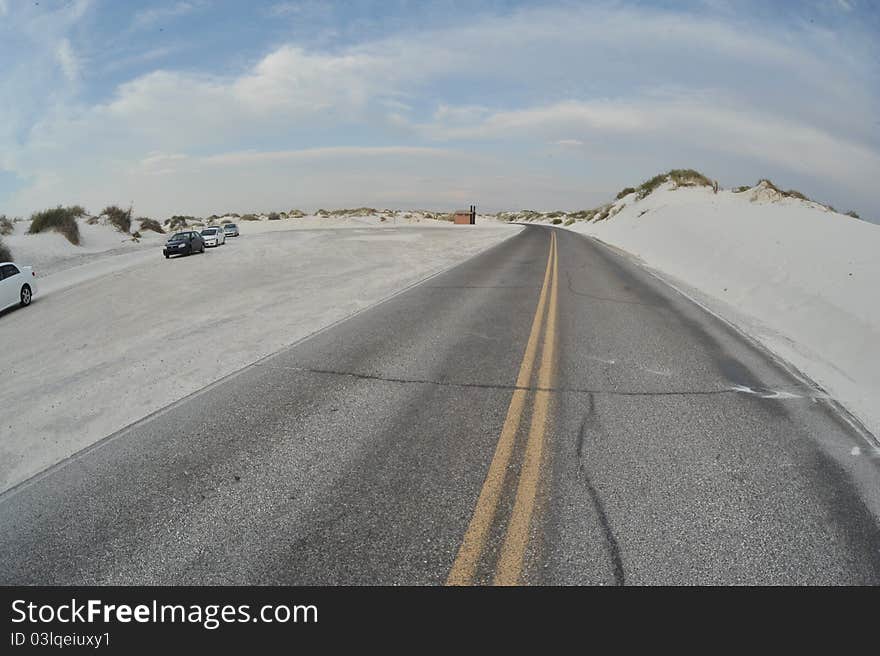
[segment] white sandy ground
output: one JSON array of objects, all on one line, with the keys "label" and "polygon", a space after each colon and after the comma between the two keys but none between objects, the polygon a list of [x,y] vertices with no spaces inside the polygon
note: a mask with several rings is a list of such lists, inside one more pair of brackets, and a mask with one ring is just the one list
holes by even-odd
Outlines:
[{"label": "white sandy ground", "polygon": [[163,237],[158,235],[138,244],[121,242],[122,235],[105,226],[84,226],[82,248],[72,247],[58,235],[14,236],[8,241],[19,264],[36,264],[41,293],[30,308],[0,314],[0,490],[4,490],[138,419],[403,288],[463,260],[519,231],[518,227],[491,222],[465,227],[437,221],[386,221],[365,217],[340,219],[300,219],[239,223],[243,235],[201,255],[165,260],[160,251]]},{"label": "white sandy ground", "polygon": [[678,286],[695,290],[701,301],[810,377],[856,415],[875,436],[880,436],[880,226],[832,212],[821,206],[794,199],[783,199],[759,189],[738,193],[700,188],[669,189],[669,184],[639,202],[633,193],[617,202],[620,212],[598,223],[577,222],[567,227],[595,237],[639,257],[647,265]]}]

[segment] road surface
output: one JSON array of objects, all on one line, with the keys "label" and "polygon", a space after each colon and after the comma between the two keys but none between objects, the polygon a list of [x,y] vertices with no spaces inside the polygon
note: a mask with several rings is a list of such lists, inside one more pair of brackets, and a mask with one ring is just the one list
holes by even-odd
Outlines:
[{"label": "road surface", "polygon": [[0,584],[756,584],[880,582],[880,472],[876,447],[828,400],[734,330],[619,253],[568,231],[533,226],[462,264],[182,400],[0,496]]}]

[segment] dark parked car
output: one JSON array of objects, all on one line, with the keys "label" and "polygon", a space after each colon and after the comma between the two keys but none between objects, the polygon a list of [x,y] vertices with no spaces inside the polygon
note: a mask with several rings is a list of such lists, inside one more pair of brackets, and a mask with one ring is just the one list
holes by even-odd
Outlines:
[{"label": "dark parked car", "polygon": [[177,232],[171,236],[166,243],[163,252],[166,259],[173,255],[186,255],[194,253],[205,253],[205,242],[201,235],[195,231]]}]

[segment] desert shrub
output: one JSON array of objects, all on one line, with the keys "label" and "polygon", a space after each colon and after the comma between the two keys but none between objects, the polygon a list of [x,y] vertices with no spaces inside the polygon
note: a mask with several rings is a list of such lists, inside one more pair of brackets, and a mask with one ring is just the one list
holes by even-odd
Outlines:
[{"label": "desert shrub", "polygon": [[851,210],[847,212],[846,211],[845,215],[854,218],[859,219],[861,218],[859,214],[855,211]]},{"label": "desert shrub", "polygon": [[8,219],[6,215],[0,215],[0,235],[4,236],[9,235],[14,231],[14,226],[12,221]]},{"label": "desert shrub", "polygon": [[136,220],[140,223],[140,229],[145,231],[150,230],[164,235],[165,231],[159,223],[159,222],[153,219],[145,217],[142,217]]},{"label": "desert shrub", "polygon": [[568,215],[571,219],[578,220],[585,220],[589,221],[594,217],[597,212],[594,208],[590,210],[582,210],[575,212],[571,213]]},{"label": "desert shrub", "polygon": [[617,194],[614,200],[619,200],[628,195],[636,192],[636,189],[630,187],[626,187]]},{"label": "desert shrub", "polygon": [[240,217],[242,221],[259,221],[260,219],[257,215],[253,214],[245,214]]},{"label": "desert shrub", "polygon": [[674,169],[669,172],[670,179],[679,187],[686,186],[700,186],[715,187],[716,183],[711,180],[707,177],[699,172],[692,169]]},{"label": "desert shrub", "polygon": [[572,225],[574,222],[575,224],[575,219],[571,218],[569,218],[565,220],[564,225],[567,226]]},{"label": "desert shrub", "polygon": [[138,241],[136,240],[140,240],[142,236],[140,232],[138,231],[134,231],[136,232],[132,233],[132,239]]},{"label": "desert shrub", "polygon": [[190,222],[194,220],[194,217],[180,215],[176,215],[165,221],[165,224],[171,232],[187,228]]},{"label": "desert shrub", "polygon": [[514,220],[530,222],[543,219],[544,215],[540,212],[533,210],[521,210],[520,212],[514,213]]},{"label": "desert shrub", "polygon": [[280,214],[277,212],[270,212],[268,215],[268,220],[272,221],[275,220],[280,220],[281,218]]},{"label": "desert shrub", "polygon": [[748,185],[744,185],[734,188],[733,191],[735,193],[742,193],[752,188]]},{"label": "desert shrub", "polygon": [[305,213],[300,210],[296,209],[291,209],[287,214],[288,218],[301,218],[305,216],[306,216]]},{"label": "desert shrub", "polygon": [[69,208],[65,208],[59,205],[58,207],[34,213],[31,217],[31,223],[28,234],[36,234],[48,231],[55,231],[60,233],[66,237],[72,244],[79,245],[80,241],[80,237],[79,228],[73,211]]},{"label": "desert shrub", "polygon": [[784,196],[806,201],[811,200],[807,196],[800,192],[793,189],[782,192]]},{"label": "desert shrub", "polygon": [[554,225],[558,225],[562,223],[563,220],[560,218],[553,218],[551,223]]},{"label": "desert shrub", "polygon": [[662,184],[667,181],[668,177],[666,174],[660,174],[651,178],[640,185],[637,191],[637,198],[642,199],[646,197],[655,190]]},{"label": "desert shrub", "polygon": [[591,221],[595,222],[602,221],[608,218],[609,215],[612,208],[612,204],[608,204],[596,209]]},{"label": "desert shrub", "polygon": [[130,207],[126,210],[114,205],[104,208],[100,214],[107,222],[117,228],[120,232],[129,233],[131,229],[131,222],[132,208]]},{"label": "desert shrub", "polygon": [[329,211],[328,214],[334,216],[354,216],[378,214],[377,210],[375,208],[363,207],[358,208],[340,209]]},{"label": "desert shrub", "polygon": [[773,182],[768,179],[760,179],[757,185],[762,185],[778,193],[784,197],[794,198],[806,201],[812,201],[807,196],[798,191],[793,189],[783,190],[776,186]]},{"label": "desert shrub", "polygon": [[704,175],[692,169],[672,169],[669,172],[657,175],[646,181],[636,190],[638,199],[643,199],[649,195],[665,182],[672,181],[676,188],[681,187],[704,186],[709,187],[713,187],[713,182]]},{"label": "desert shrub", "polygon": [[228,224],[232,223],[233,222],[229,219],[224,219],[220,221],[221,225]]},{"label": "desert shrub", "polygon": [[14,261],[10,250],[6,244],[0,238],[0,261],[6,262],[10,261]]}]

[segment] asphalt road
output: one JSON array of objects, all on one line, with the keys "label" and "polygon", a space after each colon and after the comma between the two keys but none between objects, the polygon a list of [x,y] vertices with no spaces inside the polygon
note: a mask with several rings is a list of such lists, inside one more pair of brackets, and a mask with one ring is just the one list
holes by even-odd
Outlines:
[{"label": "asphalt road", "polygon": [[491,584],[880,583],[880,461],[873,446],[829,400],[734,330],[626,258],[568,231],[531,227],[473,259],[188,397],[0,496],[0,584]]}]

